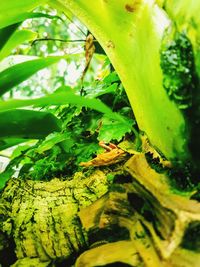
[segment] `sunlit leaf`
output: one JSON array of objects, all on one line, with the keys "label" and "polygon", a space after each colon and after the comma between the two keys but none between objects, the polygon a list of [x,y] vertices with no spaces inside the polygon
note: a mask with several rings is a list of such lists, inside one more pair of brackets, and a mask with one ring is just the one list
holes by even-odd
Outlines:
[{"label": "sunlit leaf", "polygon": [[[15,148],[11,156],[11,160],[13,160],[15,158],[21,156],[24,152],[25,154],[25,151],[29,149],[31,146],[30,144],[23,144],[25,145],[20,145]],[[34,145],[34,144],[35,143],[31,144]]]},{"label": "sunlit leaf", "polygon": [[21,138],[5,137],[7,138],[2,137],[1,139],[0,137],[0,151],[8,148],[19,144],[27,141],[27,139]]},{"label": "sunlit leaf", "polygon": [[[34,18],[39,18],[44,17],[50,19],[58,19],[62,20],[62,18],[58,16],[54,15],[44,14],[46,13],[33,12],[29,12],[17,17],[16,21],[11,21],[15,24],[9,24],[2,28],[0,28],[0,61],[1,59],[9,54],[11,50],[21,43],[35,39],[37,35],[34,32],[26,30],[22,30],[16,33],[15,32],[15,31],[21,23],[22,22],[27,19]],[[6,43],[6,47],[2,47],[5,45]]]},{"label": "sunlit leaf", "polygon": [[199,9],[200,11],[200,2],[195,0],[166,0],[164,3],[164,7],[166,10],[176,23],[179,23],[179,25],[184,24],[186,24],[186,22],[192,22],[197,24],[195,25],[198,25],[200,21],[200,17],[198,11]]},{"label": "sunlit leaf", "polygon": [[27,18],[27,13],[28,13],[38,6],[43,4],[48,1],[46,0],[11,0],[7,1],[1,1],[0,10],[0,28],[3,28],[9,25],[16,24],[14,23],[20,22]]},{"label": "sunlit leaf", "polygon": [[92,88],[86,88],[85,90],[88,97],[98,97],[108,93],[112,93],[116,92],[116,90],[118,86],[118,84],[116,83],[114,83],[110,85],[106,87],[107,86],[101,86],[103,85],[95,86],[97,87],[90,89]]},{"label": "sunlit leaf", "polygon": [[31,76],[38,71],[55,63],[64,57],[58,56],[54,56],[56,57],[49,57],[32,60],[25,62],[17,64],[0,72],[0,95],[2,95],[8,91],[10,89],[19,84],[30,77]]},{"label": "sunlit leaf", "polygon": [[38,57],[37,56],[21,55],[11,55],[5,58],[1,61],[0,62],[0,73],[8,68],[10,68],[10,67],[15,65],[18,64],[28,61],[38,59]]},{"label": "sunlit leaf", "polygon": [[1,60],[10,54],[11,51],[17,46],[26,41],[34,40],[37,36],[37,33],[29,30],[21,30],[13,33],[9,39],[0,51],[0,60]]},{"label": "sunlit leaf", "polygon": [[102,113],[104,113],[109,117],[118,121],[120,121],[126,125],[127,123],[125,118],[118,114],[112,111],[111,109],[98,99],[91,99],[83,97],[76,95],[72,92],[68,92],[66,93],[56,93],[52,94],[52,95],[34,99],[22,100],[15,100],[1,101],[0,104],[0,112],[11,110],[17,108],[32,106],[36,107],[40,106],[51,105],[59,105],[72,104],[78,106],[82,106],[96,110]]},{"label": "sunlit leaf", "polygon": [[[10,25],[12,26],[13,24],[16,25],[14,24],[19,24],[27,19],[31,19],[44,17],[50,19],[58,19],[62,20],[62,18],[58,16],[55,15],[55,16],[43,13],[35,12],[26,12],[28,13],[24,13],[19,16],[14,17],[10,18],[7,20],[3,22],[2,23],[3,27],[0,27],[0,29],[6,27]],[[1,20],[0,22],[1,24]]]}]

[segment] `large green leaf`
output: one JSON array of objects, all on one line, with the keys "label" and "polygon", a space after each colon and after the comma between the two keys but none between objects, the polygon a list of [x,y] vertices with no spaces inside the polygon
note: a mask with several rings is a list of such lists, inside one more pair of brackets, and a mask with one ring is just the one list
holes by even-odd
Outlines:
[{"label": "large green leaf", "polygon": [[173,160],[178,157],[183,161],[187,158],[187,154],[185,132],[185,120],[181,112],[174,102],[169,98],[162,85],[162,71],[160,65],[160,49],[163,35],[170,24],[170,20],[166,13],[155,4],[155,1],[128,1],[124,0],[116,1],[112,0],[108,1],[96,0],[97,1],[87,0],[89,1],[81,0],[77,1],[71,0],[66,1],[58,0],[50,0],[51,3],[64,11],[70,9],[71,12],[79,18],[94,35],[105,51],[119,76],[125,89],[134,113],[139,129],[146,133],[151,143],[169,159]]},{"label": "large green leaf", "polygon": [[26,18],[28,12],[32,11],[35,8],[40,5],[43,5],[47,0],[10,0],[6,1],[1,1],[0,10],[0,28],[3,28],[9,25],[16,24],[14,23],[20,22]]},{"label": "large green leaf", "polygon": [[29,30],[21,30],[13,33],[6,43],[0,51],[0,60],[1,60],[10,54],[11,51],[17,46],[26,41],[34,40],[37,36],[37,33]]},{"label": "large green leaf", "polygon": [[[82,106],[90,108],[106,114],[108,117],[122,122],[127,125],[126,119],[122,116],[112,111],[111,109],[98,99],[91,99],[76,95],[72,92],[67,92],[65,93],[56,93],[52,94],[52,95],[34,99],[22,100],[15,100],[1,101],[0,104],[0,112],[8,111],[13,109],[31,106],[37,107],[41,106],[50,105],[59,105],[72,104],[78,106]],[[1,113],[0,114],[1,117]]]},{"label": "large green leaf", "polygon": [[200,11],[200,1],[194,0],[167,0],[165,1],[164,1],[163,5],[165,9],[173,20],[180,25],[184,25],[185,29],[186,27],[186,23],[192,24],[197,26],[200,22],[199,9]]},{"label": "large green leaf", "polygon": [[0,151],[4,150],[8,148],[22,143],[27,142],[27,139],[23,138],[17,138],[13,137],[3,138],[4,137],[0,138]]},{"label": "large green leaf", "polygon": [[18,109],[20,110],[13,110],[2,112],[0,118],[0,138],[8,138],[8,137],[24,139],[38,139],[43,138],[49,134],[54,131],[60,131],[59,121],[53,114],[46,112]]},{"label": "large green leaf", "polygon": [[56,56],[54,57],[49,57],[32,60],[18,64],[4,70],[5,71],[0,72],[0,95],[2,95],[8,91],[10,89],[27,79],[38,71],[53,64],[57,62],[64,57],[60,56]]},{"label": "large green leaf", "polygon": [[10,37],[18,27],[19,25],[19,23],[15,23],[17,24],[13,24],[1,29],[0,30],[0,52],[1,50]]},{"label": "large green leaf", "polygon": [[[16,21],[12,21],[12,23],[15,23],[0,29],[0,48],[1,53],[0,60],[4,57],[8,55],[8,53],[9,52],[16,46],[21,43],[25,41],[34,39],[37,36],[35,35],[33,36],[30,31],[24,30],[17,32],[15,36],[15,31],[21,23],[23,21],[27,19],[33,18],[37,18],[44,17],[50,19],[58,19],[62,20],[62,18],[58,16],[46,14],[45,13],[33,12],[26,12],[28,13],[23,14],[16,19]],[[7,43],[8,39],[9,41],[8,47],[4,48],[2,47],[6,44],[7,47]],[[8,49],[11,45],[11,49],[9,50]],[[6,54],[7,49],[9,51],[7,53]],[[13,40],[10,41],[9,38]],[[13,44],[11,43],[16,42]],[[1,51],[2,48],[3,51]]]},{"label": "large green leaf", "polygon": [[12,16],[9,20],[6,20],[0,24],[0,29],[6,27],[10,26],[8,25],[19,24],[27,19],[36,18],[44,17],[50,19],[58,19],[62,20],[62,18],[58,16],[54,15],[44,14],[46,13],[34,12],[28,12],[24,13],[19,16],[13,18]]}]

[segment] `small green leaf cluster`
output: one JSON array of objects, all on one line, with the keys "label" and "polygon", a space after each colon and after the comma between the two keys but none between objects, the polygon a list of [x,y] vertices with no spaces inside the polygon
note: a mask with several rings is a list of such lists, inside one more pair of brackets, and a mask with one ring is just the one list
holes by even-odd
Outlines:
[{"label": "small green leaf cluster", "polygon": [[75,172],[81,169],[80,162],[84,162],[93,158],[98,153],[100,153],[104,150],[98,146],[98,141],[112,142],[117,143],[123,139],[128,134],[129,136],[133,135],[132,129],[135,123],[132,111],[126,95],[119,79],[115,72],[111,72],[106,78],[101,81],[95,81],[93,85],[93,90],[90,88],[85,88],[85,92],[90,98],[98,96],[100,100],[110,106],[115,113],[126,118],[126,123],[114,119],[98,111],[89,109],[83,105],[78,107],[71,104],[60,106],[53,110],[54,114],[61,122],[61,131],[54,132],[50,134],[44,139],[39,141],[33,146],[29,147],[25,146],[17,147],[13,154],[12,159],[6,169],[1,175],[2,177],[13,174],[17,171],[20,178],[30,178],[34,180],[49,180],[55,177],[66,179]]}]

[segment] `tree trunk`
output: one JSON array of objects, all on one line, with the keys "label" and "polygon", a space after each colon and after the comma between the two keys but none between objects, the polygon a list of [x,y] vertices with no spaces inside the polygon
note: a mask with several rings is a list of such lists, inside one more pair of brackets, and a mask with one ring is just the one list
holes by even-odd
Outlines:
[{"label": "tree trunk", "polygon": [[[16,258],[19,262],[13,266],[28,266],[27,261],[21,260],[26,257],[31,258],[39,258],[43,266],[47,266],[51,260],[66,258],[75,258],[82,250],[87,248],[88,241],[87,236],[82,228],[78,214],[79,209],[88,206],[103,195],[108,191],[108,184],[105,173],[99,170],[96,170],[87,177],[87,174],[77,173],[71,181],[62,181],[55,179],[49,182],[40,182],[28,180],[24,181],[17,179],[11,179],[1,195],[1,207],[0,211],[2,219],[1,222],[1,233],[4,238],[14,241]],[[0,254],[6,257],[4,265],[11,266],[6,254],[8,249],[4,242],[4,252]],[[34,260],[31,266],[38,266],[38,260]]]},{"label": "tree trunk", "polygon": [[[173,192],[168,184],[168,178],[165,173],[160,174],[150,167],[144,153],[136,153],[124,164],[116,164],[113,168],[104,167],[91,169],[86,172],[77,172],[71,181],[63,181],[55,179],[49,182],[23,181],[19,179],[11,179],[2,193],[0,210],[1,216],[0,249],[2,266],[74,266],[78,267],[111,266],[121,266],[174,267],[200,267],[200,203]],[[113,181],[108,181],[111,176]],[[7,257],[9,252],[11,256]]]}]

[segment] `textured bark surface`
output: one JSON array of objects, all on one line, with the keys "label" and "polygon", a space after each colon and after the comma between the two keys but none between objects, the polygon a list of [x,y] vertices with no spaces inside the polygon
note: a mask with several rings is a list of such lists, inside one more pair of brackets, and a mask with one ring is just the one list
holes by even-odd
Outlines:
[{"label": "textured bark surface", "polygon": [[[124,167],[127,172],[133,177],[133,185],[137,193],[137,197],[131,200],[133,206],[137,211],[142,222],[149,232],[155,247],[162,261],[162,266],[192,267],[196,267],[200,266],[200,202],[190,199],[189,195],[182,195],[174,191],[169,184],[168,178],[165,173],[161,174],[152,169],[149,165],[144,154],[141,153],[134,156],[128,160]],[[138,201],[141,205],[137,205]]]},{"label": "textured bark surface", "polygon": [[[3,263],[3,255],[7,257],[8,250],[15,251],[15,261],[1,265],[19,267],[29,266],[42,267],[49,266],[84,267],[105,266],[109,263],[113,266],[164,267],[200,267],[200,203],[191,199],[187,196],[180,195],[171,190],[165,173],[160,174],[150,167],[143,153],[136,153],[124,165],[120,165],[107,169],[92,169],[85,173],[77,172],[71,181],[62,181],[55,179],[49,182],[23,181],[19,179],[11,179],[3,191],[1,198],[0,212],[1,218],[0,227],[0,256]],[[113,182],[108,182],[112,175]],[[12,246],[8,247],[11,242]]]},{"label": "textured bark surface", "polygon": [[[108,183],[104,172],[97,170],[86,178],[83,173],[77,173],[71,181],[62,181],[55,179],[49,182],[44,182],[24,181],[17,179],[10,180],[1,197],[1,204],[0,208],[1,218],[1,231],[9,237],[14,238],[16,258],[21,259],[26,257],[33,258],[38,258],[42,261],[47,261],[58,258],[66,258],[73,255],[76,256],[85,247],[87,247],[87,236],[84,236],[84,232],[81,226],[77,213],[80,208],[88,206],[107,192],[108,188]],[[32,266],[39,266],[35,262]]]},{"label": "textured bark surface", "polygon": [[[101,233],[110,229],[110,235],[105,239],[110,244],[103,244],[97,248],[91,249],[83,253],[78,259],[76,263],[76,267],[86,266],[90,267],[99,266],[103,266],[107,264],[120,262],[131,266],[164,267],[200,267],[200,203],[194,200],[190,200],[189,196],[185,196],[175,193],[170,186],[168,182],[168,178],[165,173],[159,173],[152,169],[148,163],[144,153],[137,153],[128,160],[124,166],[124,173],[126,176],[126,181],[123,180],[124,177],[118,178],[118,184],[114,183],[110,189],[108,194],[90,206],[81,210],[79,214],[82,224],[87,232],[89,239],[95,233],[102,237]],[[89,210],[93,210],[93,216],[87,217]],[[116,235],[116,240],[112,237]]]}]

